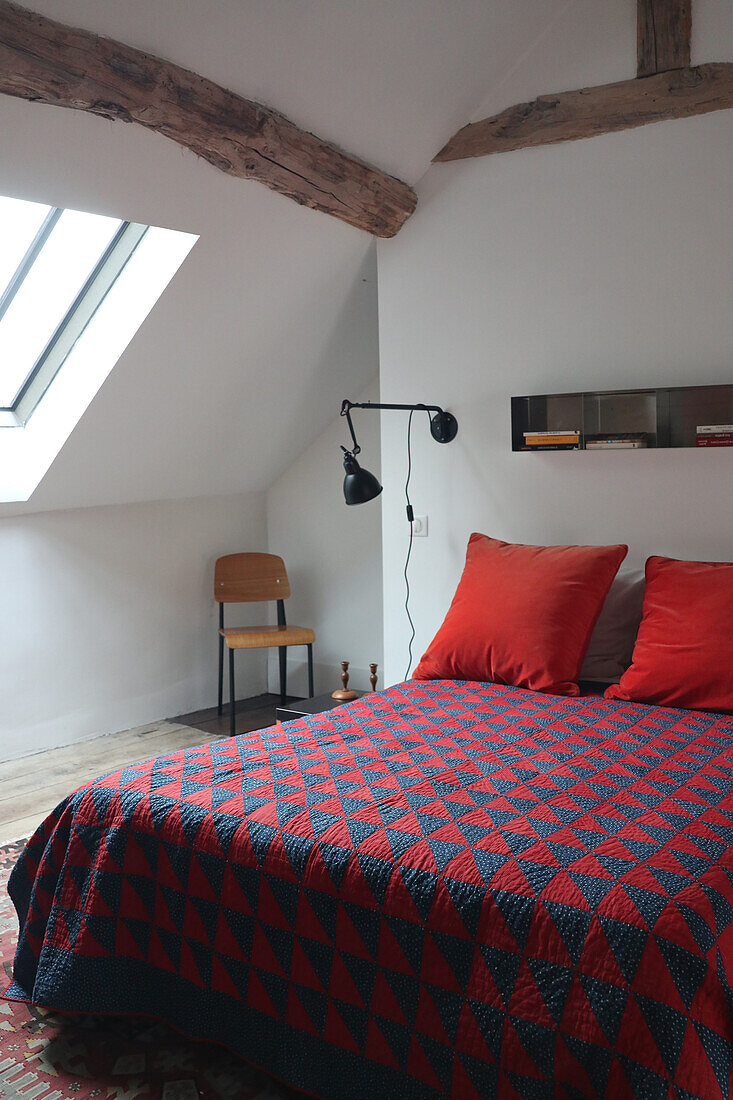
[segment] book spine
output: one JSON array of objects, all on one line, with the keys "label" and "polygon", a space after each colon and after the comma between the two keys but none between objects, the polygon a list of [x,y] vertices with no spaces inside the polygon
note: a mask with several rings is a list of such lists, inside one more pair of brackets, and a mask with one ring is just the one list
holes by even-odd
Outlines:
[{"label": "book spine", "polygon": [[540,437],[530,436],[525,438],[525,445],[529,446],[544,447],[554,445],[577,445],[579,442],[579,436],[558,436]]},{"label": "book spine", "polygon": [[580,434],[580,429],[564,430],[566,429],[555,429],[553,430],[528,430],[523,433],[524,437],[552,437],[556,436],[571,437],[573,436],[578,437]]},{"label": "book spine", "polygon": [[592,450],[637,449],[645,449],[647,445],[643,442],[630,440],[628,441],[598,441],[600,442],[590,441],[586,443],[586,450]]},{"label": "book spine", "polygon": [[563,450],[561,451],[580,450],[579,443],[571,443],[566,442],[562,443],[557,443],[537,445],[524,444],[521,449],[524,451],[538,452]]},{"label": "book spine", "polygon": [[733,446],[733,436],[729,437],[715,437],[711,436],[703,437],[698,436],[696,440],[696,447],[726,447]]},{"label": "book spine", "polygon": [[729,434],[733,435],[733,425],[698,425],[696,429],[697,435],[712,435]]}]

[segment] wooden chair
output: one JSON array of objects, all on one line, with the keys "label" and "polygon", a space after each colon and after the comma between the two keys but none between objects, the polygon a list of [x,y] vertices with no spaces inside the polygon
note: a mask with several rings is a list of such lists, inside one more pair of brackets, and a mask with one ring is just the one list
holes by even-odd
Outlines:
[{"label": "wooden chair", "polygon": [[[223,712],[223,671],[225,642],[229,652],[230,732],[234,736],[235,726],[234,651],[239,649],[279,648],[280,699],[285,702],[287,685],[286,656],[287,647],[295,645],[307,645],[309,698],[313,696],[313,646],[315,635],[312,629],[286,625],[284,600],[290,596],[290,587],[283,559],[275,555],[260,553],[239,553],[218,558],[215,566],[214,595],[219,604],[219,656],[218,715]],[[233,628],[224,628],[224,603],[272,601],[277,600],[277,625]]]}]

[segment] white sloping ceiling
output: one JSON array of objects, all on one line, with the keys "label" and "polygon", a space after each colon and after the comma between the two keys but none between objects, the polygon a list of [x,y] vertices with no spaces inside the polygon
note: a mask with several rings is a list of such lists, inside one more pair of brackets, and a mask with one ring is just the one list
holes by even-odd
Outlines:
[{"label": "white sloping ceiling", "polygon": [[[1,514],[85,505],[254,491],[266,488],[333,418],[342,397],[359,392],[378,369],[376,280],[373,242],[364,234],[322,214],[307,210],[257,184],[229,178],[171,142],[137,127],[0,96],[0,193],[196,232],[201,239],[88,410],[28,505],[3,506]],[[449,135],[467,119],[484,93],[567,5],[567,0],[379,0],[80,0],[37,0],[29,6],[55,19],[115,37],[185,65],[241,93],[282,110],[296,122],[414,184]]]}]

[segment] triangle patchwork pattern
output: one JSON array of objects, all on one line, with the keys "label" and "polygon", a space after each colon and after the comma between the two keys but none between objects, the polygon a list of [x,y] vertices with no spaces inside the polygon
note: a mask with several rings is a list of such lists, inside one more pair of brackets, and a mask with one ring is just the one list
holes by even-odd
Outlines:
[{"label": "triangle patchwork pattern", "polygon": [[733,1083],[733,835],[733,718],[590,698],[558,698],[498,685],[455,681],[411,682],[310,718],[170,754],[117,770],[72,794],[39,827],[13,872],[9,888],[20,917],[21,933],[10,996],[73,1011],[165,1013],[184,990],[192,1035],[222,1041],[296,1087],[321,1095],[485,1098],[574,1096],[725,1098]]}]

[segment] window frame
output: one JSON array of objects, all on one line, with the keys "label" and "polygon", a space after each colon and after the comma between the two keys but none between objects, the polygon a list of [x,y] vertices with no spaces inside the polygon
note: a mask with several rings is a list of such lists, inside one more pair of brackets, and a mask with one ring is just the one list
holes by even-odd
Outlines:
[{"label": "window frame", "polygon": [[[0,407],[0,428],[24,428],[30,419],[79,339],[121,274],[148,231],[149,226],[139,223],[123,221],[79,292],[63,316],[10,404]],[[46,243],[63,212],[64,208],[52,207],[13,276],[0,297],[0,322]]]}]

